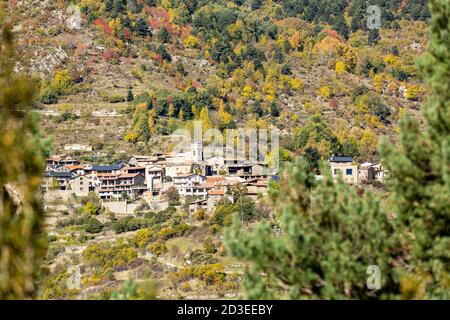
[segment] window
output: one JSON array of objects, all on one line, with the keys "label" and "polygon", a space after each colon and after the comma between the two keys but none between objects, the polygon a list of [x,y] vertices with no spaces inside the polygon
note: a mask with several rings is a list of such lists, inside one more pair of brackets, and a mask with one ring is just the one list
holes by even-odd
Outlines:
[{"label": "window", "polygon": [[352,176],[353,174],[353,169],[346,169],[346,175],[348,176]]},{"label": "window", "polygon": [[334,175],[338,175],[340,173],[340,169],[334,169]]}]

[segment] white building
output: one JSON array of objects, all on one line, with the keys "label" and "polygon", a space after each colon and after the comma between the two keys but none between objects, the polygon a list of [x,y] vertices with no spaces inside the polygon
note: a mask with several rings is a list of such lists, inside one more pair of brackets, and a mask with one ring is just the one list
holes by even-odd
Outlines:
[{"label": "white building", "polygon": [[181,175],[185,175],[191,173],[193,165],[193,163],[191,162],[181,162],[179,163],[169,163],[165,165],[165,176],[173,178]]},{"label": "white building", "polygon": [[184,162],[199,163],[203,161],[203,147],[201,142],[192,142],[189,147],[181,151],[184,151],[171,154],[167,159],[168,164],[169,163],[182,163]]},{"label": "white building", "polygon": [[71,145],[66,145],[64,148],[65,151],[74,151],[89,152],[93,150],[92,146],[87,145],[75,144],[69,144]]},{"label": "white building", "polygon": [[[180,196],[201,196],[205,195],[205,192],[201,192],[203,191],[196,188],[207,179],[200,175],[190,173],[192,174],[186,174],[173,177],[173,183],[174,187],[179,191]],[[206,194],[207,196],[207,191]]]}]

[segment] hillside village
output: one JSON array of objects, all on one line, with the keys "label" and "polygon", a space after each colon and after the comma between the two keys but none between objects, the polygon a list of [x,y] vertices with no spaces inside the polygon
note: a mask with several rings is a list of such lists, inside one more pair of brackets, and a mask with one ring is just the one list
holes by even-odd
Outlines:
[{"label": "hillside village", "polygon": [[[41,295],[43,299],[68,298],[84,299],[91,298],[108,299],[119,294],[124,287],[133,283],[157,288],[159,298],[211,299],[238,297],[240,285],[246,265],[238,260],[228,256],[223,243],[223,230],[230,226],[233,218],[237,213],[248,230],[263,217],[274,217],[275,211],[267,200],[270,186],[279,182],[283,172],[282,168],[275,170],[265,161],[250,161],[242,158],[217,155],[206,157],[201,143],[195,142],[181,153],[156,153],[152,155],[130,155],[128,161],[106,164],[85,162],[83,156],[93,151],[70,151],[62,155],[54,155],[46,159],[46,168],[41,187],[46,211],[46,227],[51,241],[46,260],[47,273]],[[334,179],[342,178],[345,183],[359,190],[370,188],[382,190],[387,172],[380,163],[358,163],[351,157],[333,157],[328,158],[330,172]],[[68,282],[75,276],[82,282],[67,292]],[[280,236],[283,232],[277,224],[273,224],[273,232]],[[316,180],[322,180],[323,176],[317,175]],[[80,270],[75,275],[72,270]]]},{"label": "hillside village", "polygon": [[[126,206],[128,202],[136,203],[139,199],[143,201],[152,209],[159,210],[166,209],[169,205],[167,194],[174,193],[183,203],[187,202],[189,206],[189,212],[193,214],[201,209],[210,214],[214,212],[219,202],[225,198],[232,200],[229,190],[231,186],[241,185],[245,187],[245,195],[255,201],[267,195],[270,180],[278,180],[279,172],[270,170],[268,164],[264,162],[251,161],[239,158],[227,158],[222,155],[217,155],[204,160],[202,146],[198,143],[193,143],[190,152],[174,154],[155,154],[151,156],[132,155],[127,163],[118,162],[110,165],[92,164],[81,164],[79,160],[69,155],[52,156],[46,160],[46,171],[41,188],[49,196],[68,200],[71,196],[80,197],[85,197],[91,192],[95,192],[102,201],[104,206],[114,213],[132,213],[137,206]],[[345,182],[351,185],[358,185],[371,181],[378,181],[383,184],[386,173],[380,163],[367,163],[358,164],[354,162],[352,157],[331,157],[328,161],[332,175],[337,179],[341,175]],[[113,204],[121,201],[123,205]]]}]

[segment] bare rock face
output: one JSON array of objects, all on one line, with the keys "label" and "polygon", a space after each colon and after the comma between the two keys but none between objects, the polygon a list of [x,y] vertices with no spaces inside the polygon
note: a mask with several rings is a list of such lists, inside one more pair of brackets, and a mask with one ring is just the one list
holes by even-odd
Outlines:
[{"label": "bare rock face", "polygon": [[68,19],[67,17],[66,25],[69,30],[79,30],[82,28],[82,24],[81,13],[79,8],[75,6],[70,6],[67,11],[69,15]]},{"label": "bare rock face", "polygon": [[15,212],[20,212],[22,209],[22,205],[23,201],[22,200],[22,196],[16,186],[15,186],[11,184],[6,184],[4,187],[5,190],[7,195],[11,200],[16,208]]},{"label": "bare rock face", "polygon": [[62,47],[58,47],[51,51],[53,52],[48,52],[47,48],[41,51],[35,52],[35,58],[32,62],[30,70],[32,71],[36,71],[40,73],[47,74],[52,73],[56,68],[67,60],[68,56],[64,49]]}]

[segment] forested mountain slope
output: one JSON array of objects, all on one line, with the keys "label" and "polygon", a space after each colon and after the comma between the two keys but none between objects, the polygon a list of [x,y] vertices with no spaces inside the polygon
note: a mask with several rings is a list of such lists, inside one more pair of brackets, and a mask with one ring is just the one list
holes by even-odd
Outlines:
[{"label": "forested mountain slope", "polygon": [[[365,160],[377,160],[376,143],[382,135],[396,136],[398,119],[406,112],[417,114],[426,92],[415,66],[415,59],[422,54],[426,44],[426,21],[429,15],[425,0],[386,0],[370,1],[370,5],[378,5],[381,11],[381,30],[367,30],[368,1],[326,1],[322,0],[284,1],[259,0],[219,1],[195,0],[21,1],[10,1],[9,7],[14,16],[21,60],[17,68],[41,79],[40,103],[36,107],[42,111],[44,131],[54,137],[54,151],[58,152],[67,143],[90,143],[98,153],[99,160],[112,161],[129,152],[146,152],[162,148],[159,137],[196,119],[202,119],[206,127],[232,128],[239,127],[270,127],[280,129],[285,156],[304,153],[326,157],[332,154],[352,155]],[[103,117],[106,111],[118,112],[118,117]]]}]

